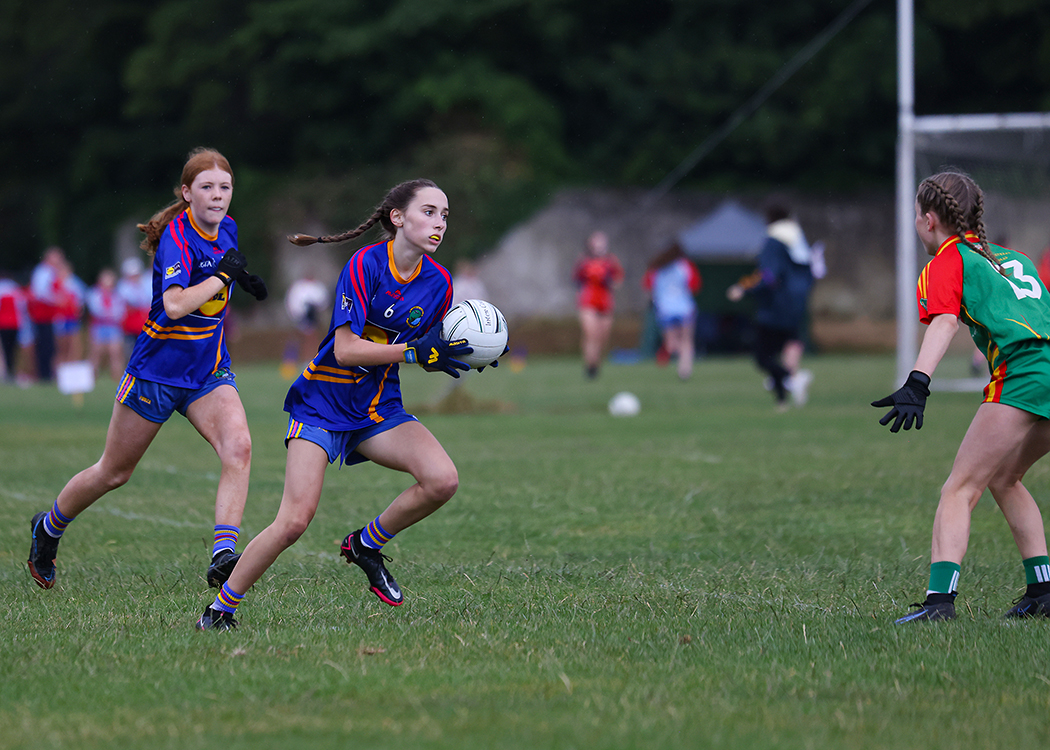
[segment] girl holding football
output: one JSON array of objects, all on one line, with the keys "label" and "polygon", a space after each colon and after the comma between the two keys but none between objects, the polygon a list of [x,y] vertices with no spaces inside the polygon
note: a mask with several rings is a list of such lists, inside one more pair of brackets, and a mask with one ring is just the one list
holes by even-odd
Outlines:
[{"label": "girl holding football", "polygon": [[607,234],[597,230],[587,238],[585,255],[577,262],[572,276],[579,289],[578,306],[581,329],[581,344],[586,376],[591,379],[597,376],[601,364],[603,352],[611,334],[614,302],[613,291],[620,286],[624,278],[624,271],[617,258],[609,252]]},{"label": "girl holding football", "polygon": [[915,227],[931,259],[920,275],[917,293],[920,318],[928,326],[913,369],[902,388],[871,405],[893,408],[879,420],[883,426],[894,420],[891,431],[922,427],[924,408],[932,376],[962,320],[968,325],[975,343],[988,359],[991,379],[984,392],[984,398],[960,446],[947,481],[943,485],[933,527],[930,575],[925,601],[895,623],[954,619],[960,566],[967,549],[972,510],[987,487],[1007,520],[1022,558],[1026,576],[1027,590],[1004,615],[1009,618],[1050,617],[1050,563],[1041,512],[1021,480],[1030,467],[1050,450],[1050,299],[1032,261],[1023,254],[987,242],[983,220],[983,193],[966,174],[948,170],[923,180],[917,191]]},{"label": "girl holding football", "polygon": [[398,533],[440,509],[458,489],[458,470],[437,439],[403,407],[398,368],[402,361],[457,376],[469,367],[455,357],[472,352],[464,340],[448,341],[441,338],[441,321],[451,304],[454,290],[449,272],[431,258],[446,235],[448,198],[432,181],[420,179],[395,185],[363,225],[340,235],[316,237],[295,235],[289,238],[296,245],[345,241],[359,236],[378,223],[386,231],[386,239],[355,251],[338,279],[330,327],[316,354],[290,388],[284,406],[290,416],[285,439],[287,454],[284,492],[275,520],[249,543],[228,581],[197,621],[197,629],[227,630],[236,626],[233,614],[244,595],[284,550],[303,534],[316,512],[328,463],[352,464],[367,461],[410,474],[415,482],[401,493],[374,520],[345,536],[340,554],[364,570],[371,590],[385,603],[395,607],[403,602],[403,594],[384,564],[383,546]]},{"label": "girl holding football", "polygon": [[215,450],[221,463],[215,509],[216,524],[212,560],[205,577],[213,587],[225,581],[236,562],[235,546],[248,489],[251,452],[250,436],[222,331],[232,284],[235,280],[260,300],[267,294],[261,278],[247,274],[245,257],[238,249],[236,224],[227,214],[233,190],[233,173],[227,160],[217,151],[200,148],[188,155],[174,202],[137,227],[146,235],[141,247],[153,256],[153,298],[149,317],[137,340],[117,392],[103,454],[97,463],[74,476],[59,494],[50,511],[42,511],[33,516],[29,571],[39,586],[48,590],[56,583],[55,556],[62,534],[73,520],[103,495],[125,484],[162,426],[175,411],[182,413]]}]

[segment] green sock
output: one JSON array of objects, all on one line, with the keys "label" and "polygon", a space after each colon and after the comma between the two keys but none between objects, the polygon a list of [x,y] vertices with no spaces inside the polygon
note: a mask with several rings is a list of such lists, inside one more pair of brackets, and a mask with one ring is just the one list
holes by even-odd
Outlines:
[{"label": "green sock", "polygon": [[950,594],[956,591],[961,568],[958,564],[947,561],[940,561],[931,563],[929,585],[927,593],[939,593]]},{"label": "green sock", "polygon": [[1023,564],[1025,569],[1026,581],[1028,585],[1043,583],[1050,583],[1050,556],[1037,556],[1023,560]]}]

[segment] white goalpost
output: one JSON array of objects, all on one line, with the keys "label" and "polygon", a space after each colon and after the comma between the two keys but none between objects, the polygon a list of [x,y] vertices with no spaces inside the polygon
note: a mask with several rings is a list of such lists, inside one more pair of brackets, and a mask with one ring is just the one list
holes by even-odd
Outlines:
[{"label": "white goalpost", "polygon": [[[905,380],[916,358],[920,336],[915,294],[917,277],[927,259],[920,256],[914,225],[914,197],[919,180],[946,165],[958,166],[972,175],[985,192],[987,224],[990,240],[1006,237],[1011,247],[1032,254],[1050,242],[1050,113],[975,114],[916,116],[914,112],[914,53],[913,0],[897,0],[898,62],[898,133],[896,179],[896,317],[897,331],[896,386]],[[933,387],[940,390],[980,390],[987,382],[987,377],[940,377],[940,368]]]}]

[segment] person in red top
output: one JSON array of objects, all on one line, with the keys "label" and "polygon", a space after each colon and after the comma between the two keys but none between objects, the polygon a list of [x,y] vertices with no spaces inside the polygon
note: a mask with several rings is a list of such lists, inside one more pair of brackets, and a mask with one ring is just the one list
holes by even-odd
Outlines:
[{"label": "person in red top", "polygon": [[624,277],[623,269],[617,258],[608,252],[608,238],[604,232],[596,231],[588,237],[585,254],[577,263],[572,277],[579,288],[578,305],[581,328],[581,345],[587,378],[595,378],[599,370],[604,349],[611,335],[614,302],[613,291],[620,286]]},{"label": "person in red top", "polygon": [[54,378],[55,340],[54,324],[58,314],[61,292],[61,274],[65,260],[64,252],[59,247],[50,247],[45,252],[41,261],[33,270],[29,286],[28,311],[33,327],[37,379],[44,382],[49,382]]},{"label": "person in red top", "polygon": [[19,343],[19,331],[26,322],[27,313],[25,295],[18,283],[6,275],[0,273],[0,345],[2,349],[5,379],[10,382],[15,382],[17,375],[17,358]]}]

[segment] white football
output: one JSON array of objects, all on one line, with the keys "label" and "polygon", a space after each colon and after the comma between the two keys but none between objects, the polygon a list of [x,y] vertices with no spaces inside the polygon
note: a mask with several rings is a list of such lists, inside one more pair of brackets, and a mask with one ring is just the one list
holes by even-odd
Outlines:
[{"label": "white football", "polygon": [[475,369],[489,365],[503,354],[507,346],[508,338],[508,330],[506,320],[498,308],[486,301],[475,299],[469,299],[454,305],[442,319],[442,337],[447,340],[466,339],[473,352],[467,355],[460,355],[456,357]]},{"label": "white football", "polygon": [[640,413],[641,405],[640,400],[632,393],[624,391],[614,395],[609,402],[608,407],[609,413],[614,416],[620,417],[627,416],[635,416]]}]

